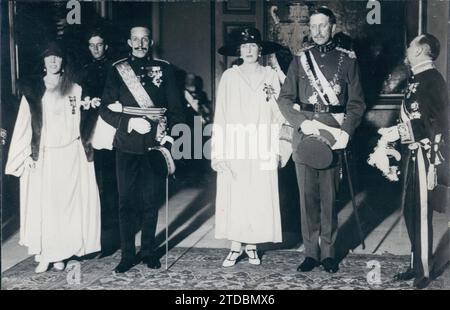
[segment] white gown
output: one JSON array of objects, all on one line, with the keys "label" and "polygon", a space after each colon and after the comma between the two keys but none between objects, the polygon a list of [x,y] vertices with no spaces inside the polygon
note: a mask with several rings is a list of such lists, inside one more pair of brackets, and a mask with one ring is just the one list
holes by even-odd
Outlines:
[{"label": "white gown", "polygon": [[25,160],[31,156],[31,140],[32,134],[30,109],[26,98],[22,97],[9,152],[5,173],[20,177],[20,239],[19,244],[28,247],[28,253],[35,256],[36,261],[54,262],[69,258],[74,255],[80,256],[100,250],[100,203],[93,162],[88,162],[80,138],[79,126],[80,122],[80,111],[78,107],[73,110],[69,103],[68,96],[75,96],[79,103],[81,98],[81,87],[75,84],[70,93],[62,97],[53,92],[47,90],[42,99],[43,126],[41,136],[39,158],[36,164],[36,168],[30,168],[25,165]]},{"label": "white gown", "polygon": [[[269,67],[260,67],[262,73],[251,84],[238,66],[234,66],[224,72],[219,85],[215,113],[211,150],[212,167],[216,170],[219,162],[226,162],[235,174],[218,171],[215,222],[215,237],[252,244],[267,242],[282,242],[282,237],[278,189],[277,163],[279,127],[284,121],[275,100],[280,92],[280,84],[276,72]],[[267,102],[265,89],[268,85],[272,90],[273,95]],[[239,147],[239,138],[246,139],[244,148]],[[235,126],[235,132],[230,131],[228,125]],[[251,127],[257,130],[252,132]]]}]

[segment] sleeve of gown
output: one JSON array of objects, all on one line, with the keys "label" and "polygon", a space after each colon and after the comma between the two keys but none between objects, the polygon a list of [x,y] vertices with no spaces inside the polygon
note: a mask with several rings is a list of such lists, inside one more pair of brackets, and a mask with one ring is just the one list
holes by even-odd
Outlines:
[{"label": "sleeve of gown", "polygon": [[211,168],[217,171],[217,164],[225,160],[225,152],[226,130],[226,113],[227,95],[226,86],[227,82],[226,73],[224,73],[219,83],[216,100],[211,142]]},{"label": "sleeve of gown", "polygon": [[[283,138],[287,136],[292,137],[292,133],[287,126],[282,125],[288,122],[281,112],[279,106],[275,100],[273,100],[273,104],[272,107],[273,111],[272,116],[272,124],[278,124],[276,134],[271,136],[272,141],[272,145],[275,146],[274,152],[279,155],[278,159],[279,161],[278,165],[284,168],[292,153],[292,145],[290,141]],[[281,91],[281,85],[279,76],[276,72],[274,75],[274,80],[273,84],[275,89],[275,97],[274,99],[278,99],[279,95]]]},{"label": "sleeve of gown", "polygon": [[25,168],[24,163],[27,158],[31,156],[31,141],[32,137],[31,116],[28,103],[24,95],[21,100],[19,109],[13,133],[9,150],[8,157],[5,169],[5,174],[12,175],[17,177],[21,176]]}]

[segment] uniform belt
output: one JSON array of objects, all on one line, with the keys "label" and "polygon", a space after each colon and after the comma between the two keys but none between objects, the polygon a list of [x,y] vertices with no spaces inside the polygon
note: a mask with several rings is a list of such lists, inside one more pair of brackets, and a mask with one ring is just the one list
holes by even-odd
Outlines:
[{"label": "uniform belt", "polygon": [[148,116],[160,116],[165,114],[166,110],[165,108],[144,108],[134,107],[124,106],[123,109],[123,113],[131,115]]},{"label": "uniform belt", "polygon": [[302,111],[308,111],[318,113],[345,113],[345,106],[332,106],[318,103],[316,104],[312,104],[300,103],[300,104]]}]

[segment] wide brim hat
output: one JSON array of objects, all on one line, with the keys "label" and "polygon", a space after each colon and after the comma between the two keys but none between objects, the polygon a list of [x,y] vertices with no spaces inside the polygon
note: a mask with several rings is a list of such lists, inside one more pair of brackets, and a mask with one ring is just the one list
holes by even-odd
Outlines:
[{"label": "wide brim hat", "polygon": [[335,155],[333,152],[331,147],[335,144],[336,141],[334,137],[329,131],[325,130],[319,130],[320,135],[310,135],[304,136],[300,142],[297,147],[297,152],[295,160],[297,162],[308,166],[315,169],[325,169],[331,166],[335,160]]},{"label": "wide brim hat", "polygon": [[246,28],[235,29],[231,34],[231,39],[229,43],[219,48],[218,53],[225,56],[229,56],[238,57],[239,55],[238,47],[243,44],[250,43],[255,43],[262,47],[261,55],[266,55],[274,53],[279,50],[283,48],[283,46],[277,43],[269,41],[263,41],[261,38],[261,34],[258,29],[251,27],[244,27]]}]

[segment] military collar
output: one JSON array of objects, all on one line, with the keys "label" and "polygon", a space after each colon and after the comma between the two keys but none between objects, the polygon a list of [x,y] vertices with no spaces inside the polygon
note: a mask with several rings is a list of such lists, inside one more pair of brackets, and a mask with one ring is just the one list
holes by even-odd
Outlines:
[{"label": "military collar", "polygon": [[130,53],[129,57],[131,61],[142,62],[147,62],[151,60],[150,56],[148,56],[140,58],[135,56]]},{"label": "military collar", "polygon": [[335,49],[336,47],[336,43],[331,40],[327,43],[322,45],[317,45],[317,44],[313,47],[315,48],[321,53],[326,53],[331,51]]},{"label": "military collar", "polygon": [[411,70],[412,71],[414,75],[416,75],[422,72],[435,68],[435,66],[432,60],[426,60],[412,67]]},{"label": "military collar", "polygon": [[107,57],[105,56],[101,57],[103,58],[97,59],[93,58],[92,61],[92,63],[105,63],[107,61]]},{"label": "military collar", "polygon": [[92,58],[93,61],[102,61],[106,59],[106,55],[105,54],[100,58]]}]

